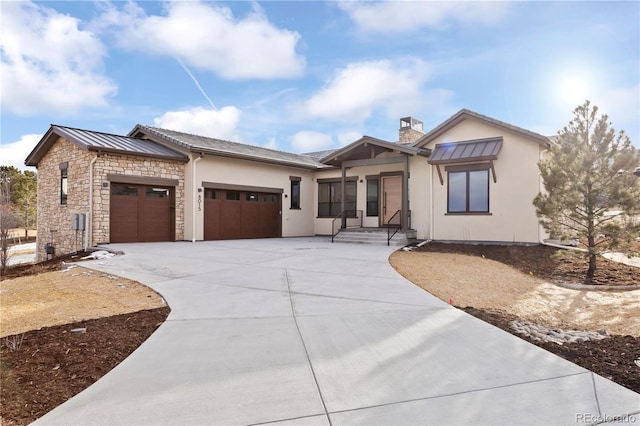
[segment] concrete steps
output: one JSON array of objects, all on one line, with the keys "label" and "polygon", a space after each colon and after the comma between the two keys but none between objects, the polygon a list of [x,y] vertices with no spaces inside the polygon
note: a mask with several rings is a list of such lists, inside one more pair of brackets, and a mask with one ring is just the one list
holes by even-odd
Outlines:
[{"label": "concrete steps", "polygon": [[[334,242],[339,243],[357,243],[366,244],[387,245],[387,228],[349,228],[342,231],[334,238]],[[404,246],[408,244],[416,238],[416,231],[414,230],[403,231],[399,230],[390,241],[390,245],[397,246]],[[394,229],[390,231],[393,233]]]}]

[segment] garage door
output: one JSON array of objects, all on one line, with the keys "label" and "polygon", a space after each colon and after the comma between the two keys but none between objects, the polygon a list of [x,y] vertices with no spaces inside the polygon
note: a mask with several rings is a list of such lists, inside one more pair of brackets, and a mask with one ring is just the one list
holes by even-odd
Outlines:
[{"label": "garage door", "polygon": [[217,240],[251,238],[267,238],[280,236],[280,194],[210,189],[205,189],[204,214],[204,240]]},{"label": "garage door", "polygon": [[157,186],[111,183],[110,212],[110,239],[112,243],[174,241],[174,188]]}]

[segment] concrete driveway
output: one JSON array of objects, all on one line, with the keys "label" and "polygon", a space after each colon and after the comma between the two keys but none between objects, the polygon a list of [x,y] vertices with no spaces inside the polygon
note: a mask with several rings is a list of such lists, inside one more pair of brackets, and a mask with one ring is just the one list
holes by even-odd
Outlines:
[{"label": "concrete driveway", "polygon": [[89,263],[92,268],[137,280],[162,293],[173,310],[167,320],[139,349],[97,383],[35,422],[39,424],[89,425],[204,424],[280,424],[285,425],[422,424],[587,424],[607,420],[640,424],[640,395],[628,390],[451,307],[403,279],[388,264],[389,247],[330,243],[324,238],[279,239],[111,245],[126,255]]}]

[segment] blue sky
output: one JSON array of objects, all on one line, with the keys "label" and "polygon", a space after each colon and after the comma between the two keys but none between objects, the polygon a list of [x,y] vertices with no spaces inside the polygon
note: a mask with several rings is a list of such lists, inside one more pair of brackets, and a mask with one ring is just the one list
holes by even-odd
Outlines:
[{"label": "blue sky", "polygon": [[427,131],[463,107],[547,135],[553,135],[570,121],[572,110],[587,98],[600,107],[617,129],[623,129],[640,148],[640,2],[342,2],[216,2],[200,1],[154,2],[1,1],[0,5],[1,27],[1,132],[0,163],[24,168],[23,160],[52,123],[124,135],[139,123],[294,152],[306,152],[343,146],[365,135],[396,141],[400,117],[412,116],[422,120]]}]

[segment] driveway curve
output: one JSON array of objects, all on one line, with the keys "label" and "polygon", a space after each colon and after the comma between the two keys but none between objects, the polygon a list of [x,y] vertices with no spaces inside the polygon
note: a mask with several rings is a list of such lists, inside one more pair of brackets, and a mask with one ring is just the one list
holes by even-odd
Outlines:
[{"label": "driveway curve", "polygon": [[640,422],[640,395],[455,309],[406,281],[386,261],[392,250],[388,247],[352,244],[332,244],[322,237],[188,243],[184,242],[110,245],[126,255],[87,263],[87,267],[139,281],[161,293],[173,310],[164,324],[132,355],[93,385],[34,423],[40,425],[233,425],[278,424],[286,425],[423,424],[589,424],[604,421]]}]

